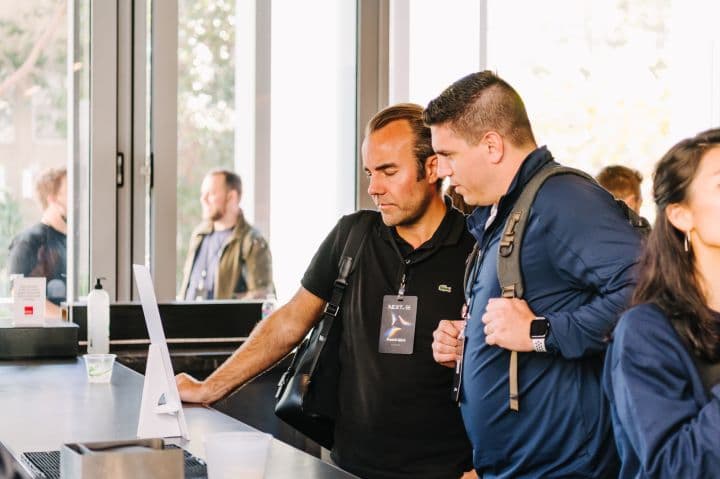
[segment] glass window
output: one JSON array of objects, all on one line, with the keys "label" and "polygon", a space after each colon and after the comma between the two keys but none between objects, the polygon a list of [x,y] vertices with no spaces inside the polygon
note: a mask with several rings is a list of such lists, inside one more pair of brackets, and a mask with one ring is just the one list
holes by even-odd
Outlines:
[{"label": "glass window", "polygon": [[483,53],[481,35],[482,6],[485,2],[474,0],[434,1],[413,2],[408,0],[396,0],[390,3],[390,76],[389,80],[390,104],[410,101],[424,106],[456,79],[479,69]]},{"label": "glass window", "polygon": [[200,186],[206,173],[215,168],[234,170],[235,101],[235,11],[237,2],[221,0],[179,0],[178,5],[178,126],[177,248],[177,287],[179,291],[191,233],[201,220]]},{"label": "glass window", "polygon": [[67,102],[70,106],[68,113],[68,132],[72,140],[68,153],[71,157],[69,184],[71,211],[69,217],[69,225],[73,235],[68,244],[68,278],[69,284],[68,293],[73,301],[86,297],[92,284],[90,277],[90,197],[92,189],[90,183],[90,71],[91,67],[90,56],[90,14],[91,0],[74,0],[73,5],[73,19],[72,23],[74,31],[73,52],[68,64],[69,76],[72,80],[72,88],[67,91],[72,93]]},{"label": "glass window", "polygon": [[[340,216],[354,209],[355,141],[356,2],[337,2],[332,0],[253,2],[231,2],[220,0],[180,0],[179,6],[178,51],[178,103],[177,284],[180,291],[191,232],[202,220],[200,194],[203,177],[212,168],[227,168],[240,174],[243,184],[240,205],[246,219],[268,239],[272,253],[274,280],[278,297],[284,301],[298,288],[299,281],[315,250]],[[308,15],[314,17],[312,29],[297,19]]]},{"label": "glass window", "polygon": [[[720,13],[718,3],[710,0],[679,1],[663,0],[596,2],[589,0],[553,0],[542,2],[526,2],[489,0],[488,5],[488,66],[513,85],[524,99],[539,144],[546,144],[561,163],[578,167],[595,175],[605,165],[619,164],[636,168],[644,175],[645,198],[649,198],[652,168],[663,153],[678,140],[707,128],[718,121],[718,84],[717,71],[718,31],[713,21]],[[647,199],[641,212],[652,220],[653,206]]]},{"label": "glass window", "polygon": [[[46,310],[47,316],[59,316],[58,304],[67,298],[68,285],[67,250],[67,220],[71,213],[68,185],[73,183],[63,171],[78,172],[70,160],[74,158],[76,166],[83,163],[78,155],[83,149],[87,153],[87,119],[88,65],[83,56],[87,56],[89,35],[87,25],[89,2],[83,1],[72,3],[43,0],[32,0],[21,3],[3,3],[0,7],[0,36],[3,40],[0,49],[0,295],[4,304],[0,316],[9,316],[10,275],[46,276],[48,302]],[[72,53],[68,55],[68,24],[77,26]],[[74,13],[75,22],[68,22],[68,9]],[[87,196],[87,184],[80,196]],[[87,232],[83,246],[87,247]],[[39,248],[35,240],[42,241]]]},{"label": "glass window", "polygon": [[[353,211],[355,204],[355,173],[356,9],[355,2],[327,0],[300,1],[278,0],[272,2],[272,80],[270,216],[270,236],[276,285],[280,299],[288,299],[298,288],[303,273],[320,243],[342,215]],[[312,28],[297,19],[313,17]]]}]

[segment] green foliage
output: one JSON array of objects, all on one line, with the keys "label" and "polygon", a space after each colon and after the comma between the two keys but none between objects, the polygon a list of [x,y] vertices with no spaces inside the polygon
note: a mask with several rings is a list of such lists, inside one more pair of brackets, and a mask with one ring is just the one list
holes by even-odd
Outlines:
[{"label": "green foliage", "polygon": [[[28,101],[30,97],[35,107],[34,134],[37,139],[65,139],[67,135],[66,107],[67,93],[66,81],[67,41],[66,17],[62,16],[51,39],[41,50],[30,71],[16,87],[14,93],[6,96],[8,102],[4,116],[9,116],[18,103]],[[7,78],[17,71],[29,58],[46,28],[53,28],[47,23],[54,15],[58,5],[57,1],[33,1],[30,5],[19,5],[10,17],[0,19],[0,79]],[[29,97],[23,94],[31,88],[35,88],[34,94]]]}]

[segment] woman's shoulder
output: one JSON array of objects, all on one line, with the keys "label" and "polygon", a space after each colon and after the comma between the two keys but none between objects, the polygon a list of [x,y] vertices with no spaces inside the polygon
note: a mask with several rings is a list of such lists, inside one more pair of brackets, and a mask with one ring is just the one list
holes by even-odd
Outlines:
[{"label": "woman's shoulder", "polygon": [[665,326],[671,326],[670,322],[666,313],[657,305],[653,303],[644,303],[632,307],[624,312],[621,316],[615,329],[614,336],[624,333],[630,332],[634,333],[658,328],[665,329]]},{"label": "woman's shoulder", "polygon": [[666,350],[683,348],[682,342],[666,313],[656,304],[646,303],[632,307],[621,316],[613,333],[613,348],[616,354],[621,351],[625,350],[638,351],[660,349]]},{"label": "woman's shoulder", "polygon": [[643,320],[655,322],[659,322],[668,321],[667,315],[665,313],[659,306],[653,303],[644,303],[632,307],[625,311],[621,316],[620,321],[625,322],[625,320]]}]

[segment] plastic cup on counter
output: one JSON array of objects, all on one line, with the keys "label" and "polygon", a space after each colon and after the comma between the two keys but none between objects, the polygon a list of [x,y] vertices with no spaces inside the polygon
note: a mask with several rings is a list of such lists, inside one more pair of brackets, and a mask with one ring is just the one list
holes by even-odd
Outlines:
[{"label": "plastic cup on counter", "polygon": [[114,362],[116,357],[116,354],[85,354],[83,357],[85,362],[88,380],[91,383],[109,383],[111,380]]},{"label": "plastic cup on counter", "polygon": [[204,438],[204,442],[209,479],[228,479],[232,478],[255,479],[264,479],[272,438],[270,433],[254,432],[226,432],[210,434]]}]

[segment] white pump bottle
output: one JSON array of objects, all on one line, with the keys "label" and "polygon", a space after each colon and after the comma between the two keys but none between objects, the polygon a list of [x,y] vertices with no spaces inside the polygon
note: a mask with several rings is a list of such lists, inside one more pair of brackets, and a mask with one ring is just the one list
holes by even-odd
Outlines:
[{"label": "white pump bottle", "polygon": [[109,295],[102,287],[101,280],[105,278],[97,278],[94,289],[88,294],[87,299],[88,351],[89,354],[107,354],[109,351]]}]

